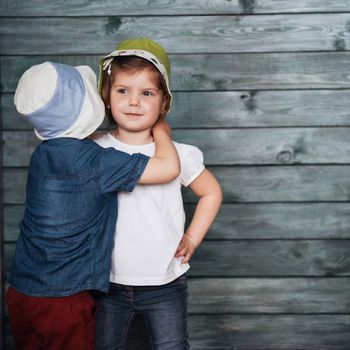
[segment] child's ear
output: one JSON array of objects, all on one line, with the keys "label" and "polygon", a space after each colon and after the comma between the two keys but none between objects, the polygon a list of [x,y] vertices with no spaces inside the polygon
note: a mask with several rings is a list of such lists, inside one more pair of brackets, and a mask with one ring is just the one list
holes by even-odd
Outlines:
[{"label": "child's ear", "polygon": [[167,112],[167,108],[169,100],[169,96],[168,95],[164,95],[162,103],[160,118],[161,116],[162,118],[166,117]]}]

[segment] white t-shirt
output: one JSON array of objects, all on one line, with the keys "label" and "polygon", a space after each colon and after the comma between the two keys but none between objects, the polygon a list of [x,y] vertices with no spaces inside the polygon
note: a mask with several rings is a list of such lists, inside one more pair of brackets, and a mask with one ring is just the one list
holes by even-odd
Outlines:
[{"label": "white t-shirt", "polygon": [[[184,233],[185,218],[181,190],[181,185],[188,186],[204,169],[203,154],[197,147],[174,142],[179,155],[181,166],[180,176],[168,184],[156,185],[137,185],[131,193],[123,192],[118,192],[118,214],[110,277],[110,282],[136,286],[159,285],[168,283],[184,273],[189,269],[189,264],[181,264],[181,258],[174,258],[175,253]],[[95,140],[102,147],[112,147],[130,154],[137,153],[142,153],[149,156],[153,156],[155,151],[154,143],[143,145],[131,145],[121,142],[108,133]]]}]

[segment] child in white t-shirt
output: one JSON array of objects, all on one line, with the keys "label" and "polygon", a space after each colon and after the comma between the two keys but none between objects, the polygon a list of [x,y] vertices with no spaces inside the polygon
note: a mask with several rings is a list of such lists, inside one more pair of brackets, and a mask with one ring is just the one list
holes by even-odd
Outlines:
[{"label": "child in white t-shirt", "polygon": [[[118,216],[110,277],[110,293],[97,295],[99,310],[97,316],[97,349],[125,349],[129,325],[135,313],[142,313],[146,322],[152,346],[157,349],[189,349],[186,326],[187,316],[187,287],[185,273],[189,268],[189,261],[193,253],[203,239],[214,219],[221,204],[222,195],[220,186],[215,178],[204,166],[202,153],[197,147],[174,142],[180,159],[181,167],[180,177],[167,184],[159,185],[136,186],[132,193],[119,193]],[[106,107],[116,124],[116,129],[108,134],[95,136],[95,142],[104,147],[112,147],[130,154],[141,153],[151,156],[155,150],[151,131],[152,127],[160,117],[165,117],[170,108],[172,97],[169,85],[170,65],[164,49],[152,40],[145,38],[124,41],[110,54],[101,61],[99,89]],[[199,199],[192,221],[184,234],[185,218],[181,190],[181,186],[189,186]]]}]

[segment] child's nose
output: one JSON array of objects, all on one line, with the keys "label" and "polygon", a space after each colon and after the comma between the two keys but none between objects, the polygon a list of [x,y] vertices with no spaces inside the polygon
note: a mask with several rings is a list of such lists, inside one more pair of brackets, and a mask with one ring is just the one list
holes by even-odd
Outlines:
[{"label": "child's nose", "polygon": [[134,106],[132,107],[136,106],[140,106],[140,102],[138,98],[136,97],[131,97],[129,101],[129,106]]}]

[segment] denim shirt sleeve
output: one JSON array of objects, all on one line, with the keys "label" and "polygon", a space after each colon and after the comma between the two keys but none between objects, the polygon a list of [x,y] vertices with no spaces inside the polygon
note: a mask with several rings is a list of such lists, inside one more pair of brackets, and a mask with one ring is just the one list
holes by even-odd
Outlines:
[{"label": "denim shirt sleeve", "polygon": [[149,157],[139,153],[130,155],[126,153],[116,150],[113,148],[107,148],[103,150],[100,159],[99,179],[102,193],[106,194],[111,192],[122,191],[132,191],[134,188],[138,180],[141,176],[148,162]]}]

